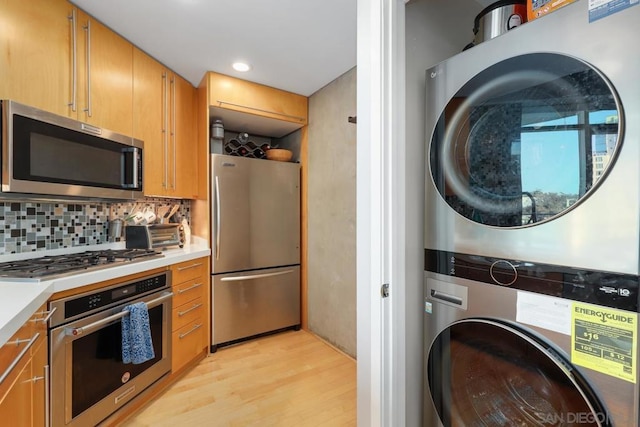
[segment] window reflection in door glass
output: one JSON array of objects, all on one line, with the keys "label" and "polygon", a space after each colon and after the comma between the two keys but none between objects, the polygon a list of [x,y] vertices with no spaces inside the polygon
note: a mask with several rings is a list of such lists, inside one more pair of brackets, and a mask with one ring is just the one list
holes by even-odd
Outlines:
[{"label": "window reflection in door glass", "polygon": [[430,151],[430,166],[435,185],[448,204],[460,214],[478,223],[502,227],[519,227],[537,224],[561,215],[587,195],[606,174],[607,168],[614,161],[622,128],[620,105],[613,88],[597,70],[577,59],[557,54],[529,54],[503,61],[478,74],[460,89],[446,107],[433,133]]}]

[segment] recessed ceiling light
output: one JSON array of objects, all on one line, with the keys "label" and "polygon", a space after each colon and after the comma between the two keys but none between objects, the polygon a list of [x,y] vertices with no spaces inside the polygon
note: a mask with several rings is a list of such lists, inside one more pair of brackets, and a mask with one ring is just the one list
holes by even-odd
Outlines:
[{"label": "recessed ceiling light", "polygon": [[232,67],[237,71],[242,72],[246,72],[250,70],[252,68],[247,63],[241,62],[236,62],[232,64]]}]

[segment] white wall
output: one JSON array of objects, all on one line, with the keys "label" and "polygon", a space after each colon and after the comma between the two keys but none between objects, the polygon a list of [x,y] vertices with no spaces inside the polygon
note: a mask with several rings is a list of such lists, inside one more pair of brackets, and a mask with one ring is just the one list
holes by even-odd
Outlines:
[{"label": "white wall", "polygon": [[471,0],[415,0],[407,4],[405,17],[406,65],[406,176],[407,187],[405,216],[406,236],[406,261],[407,265],[406,278],[406,365],[406,426],[422,426],[422,404],[423,306],[422,278],[424,261],[423,235],[425,154],[425,132],[423,118],[425,114],[425,69],[461,51],[473,38],[473,20],[483,6]]}]

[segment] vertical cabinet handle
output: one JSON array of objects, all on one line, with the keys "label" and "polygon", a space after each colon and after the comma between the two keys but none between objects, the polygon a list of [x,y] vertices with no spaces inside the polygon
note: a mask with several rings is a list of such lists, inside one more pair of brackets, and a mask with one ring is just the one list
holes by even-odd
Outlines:
[{"label": "vertical cabinet handle", "polygon": [[82,28],[86,31],[86,65],[87,87],[87,105],[84,110],[87,114],[88,117],[92,117],[92,110],[91,87],[91,21],[89,18],[86,25]]},{"label": "vertical cabinet handle", "polygon": [[168,90],[167,73],[163,72],[162,76],[163,82],[163,127],[162,131],[163,135],[163,161],[164,165],[163,174],[163,181],[162,185],[163,189],[167,189],[168,185],[167,183],[168,181]]},{"label": "vertical cabinet handle", "polygon": [[171,81],[172,95],[171,93],[172,103],[171,107],[172,109],[172,115],[171,113],[172,121],[172,129],[171,133],[172,139],[172,151],[173,149],[172,160],[173,173],[172,180],[172,189],[175,190],[176,188],[176,131],[177,131],[176,126],[176,84],[175,77],[172,76]]},{"label": "vertical cabinet handle", "polygon": [[68,104],[73,112],[76,112],[77,86],[77,45],[76,22],[76,12],[75,7],[68,18],[71,26],[71,42],[72,44],[71,49],[72,53],[71,76],[71,100]]},{"label": "vertical cabinet handle", "polygon": [[44,383],[45,391],[45,427],[51,427],[50,412],[50,366],[45,364],[44,368],[45,384]]},{"label": "vertical cabinet handle", "polygon": [[45,427],[50,427],[50,402],[49,404],[50,397],[50,393],[49,386],[50,382],[49,375],[49,365],[45,365],[43,368],[43,377],[33,377],[32,380],[33,383],[36,383],[41,380],[44,380],[44,399],[45,409],[44,407],[45,413]]},{"label": "vertical cabinet handle", "polygon": [[215,249],[216,255],[216,260],[218,260],[220,256],[220,236],[221,232],[220,228],[221,224],[221,217],[220,194],[220,189],[219,180],[218,176],[215,176],[215,187],[216,209],[216,231],[215,229],[216,237],[216,241],[215,239],[216,244]]}]

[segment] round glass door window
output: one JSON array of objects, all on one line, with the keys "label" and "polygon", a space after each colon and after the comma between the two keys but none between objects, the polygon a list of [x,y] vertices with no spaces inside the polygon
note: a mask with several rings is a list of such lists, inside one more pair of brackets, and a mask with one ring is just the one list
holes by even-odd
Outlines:
[{"label": "round glass door window", "polygon": [[526,227],[550,220],[566,212],[586,197],[606,175],[618,153],[623,131],[623,115],[620,102],[614,88],[600,72],[588,64],[575,58],[551,53],[538,53],[519,56],[498,63],[481,72],[464,85],[447,104],[435,127],[430,146],[430,168],[434,183],[442,197],[455,211],[474,222],[497,227]]},{"label": "round glass door window", "polygon": [[468,319],[454,324],[439,334],[431,347],[428,358],[427,371],[429,390],[440,419],[445,427],[553,426],[558,427],[579,425],[583,427],[601,427],[610,425],[609,418],[598,399],[586,382],[575,370],[571,371],[561,366],[570,364],[531,337],[508,325],[484,319]]}]

